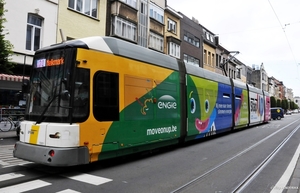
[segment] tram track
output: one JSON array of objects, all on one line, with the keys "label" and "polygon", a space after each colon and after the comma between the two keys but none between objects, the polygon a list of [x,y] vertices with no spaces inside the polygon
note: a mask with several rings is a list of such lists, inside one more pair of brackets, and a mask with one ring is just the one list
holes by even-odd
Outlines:
[{"label": "tram track", "polygon": [[298,125],[281,143],[274,149],[274,151],[269,154],[264,161],[260,163],[258,167],[254,169],[252,173],[250,173],[235,189],[231,192],[238,193],[239,193],[243,191],[253,180],[263,169],[274,157],[280,150],[290,139],[297,131],[300,127],[300,125]]},{"label": "tram track", "polygon": [[[239,157],[240,157],[253,149],[258,146],[285,129],[298,122],[298,120],[296,120],[264,138],[254,144],[243,150],[219,164],[202,174],[196,177],[178,188],[170,192],[172,193],[176,193],[183,192],[187,189],[195,184],[199,181],[211,175],[230,163],[232,162]],[[299,129],[300,125],[297,125],[289,135],[282,140],[279,144],[262,162],[258,164],[258,166],[249,173],[249,175],[240,182],[231,192],[238,193],[242,192],[253,180],[273,158],[280,150],[289,140]]]}]

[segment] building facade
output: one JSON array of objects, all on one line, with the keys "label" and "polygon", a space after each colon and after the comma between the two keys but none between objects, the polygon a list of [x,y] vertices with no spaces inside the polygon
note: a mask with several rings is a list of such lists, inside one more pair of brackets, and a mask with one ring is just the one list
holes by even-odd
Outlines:
[{"label": "building facade", "polygon": [[11,61],[16,64],[14,69],[12,69],[14,75],[0,74],[0,106],[4,107],[7,106],[17,106],[18,102],[14,97],[21,89],[23,78],[27,79],[30,74],[30,70],[32,63],[34,52],[38,49],[42,47],[48,46],[56,42],[56,36],[58,9],[58,0],[50,0],[46,1],[34,0],[13,1],[7,0],[4,5],[4,9],[7,11],[4,16],[7,21],[4,24],[4,31],[7,32],[5,39],[10,41],[13,46],[13,54]]},{"label": "building facade", "polygon": [[[6,39],[10,41],[14,47],[12,61],[17,64],[13,71],[14,75],[0,74],[0,105],[9,104],[13,102],[13,95],[20,91],[22,82],[24,78],[28,78],[34,53],[37,49],[67,40],[80,38],[90,36],[112,36],[171,56],[182,60],[187,64],[201,67],[216,73],[225,75],[232,78],[264,90],[269,92],[277,98],[282,99],[292,97],[289,89],[285,89],[283,82],[277,80],[273,77],[269,79],[263,65],[263,63],[257,70],[247,66],[234,57],[237,52],[229,51],[219,44],[219,37],[200,24],[196,18],[189,18],[182,13],[176,11],[169,7],[166,0],[92,0],[88,1],[68,0],[49,0],[45,1],[35,0],[29,0],[15,1],[7,0],[4,8],[9,11],[4,14],[7,21],[5,24]],[[13,89],[13,93],[8,91]],[[271,80],[272,85],[269,84]]]},{"label": "building facade", "polygon": [[181,48],[180,31],[181,27],[180,26],[180,21],[182,17],[181,15],[171,8],[172,7],[167,6],[165,10],[165,31],[164,36],[165,34],[164,41],[164,53],[174,57],[180,59],[181,55]]},{"label": "building facade", "polygon": [[255,87],[256,87],[263,90],[268,92],[269,88],[268,83],[269,85],[268,81],[269,82],[267,74],[264,68],[263,62],[260,66],[256,65],[253,65],[252,79],[252,83],[253,82],[255,83]]},{"label": "building facade", "polygon": [[202,26],[203,47],[203,68],[213,72],[215,72],[216,66],[216,51],[217,45],[215,35],[210,31]]},{"label": "building facade", "polygon": [[203,40],[201,34],[202,29],[197,20],[195,19],[192,20],[183,14],[179,12],[180,15],[182,15],[181,24],[180,36],[181,42],[181,57],[179,58],[183,59],[186,64],[195,65],[193,66],[203,67],[202,57],[203,49]]},{"label": "building facade", "polygon": [[98,0],[87,1],[65,0],[60,0],[58,7],[58,19],[56,31],[56,41],[57,43],[61,42],[65,40],[75,39],[90,36],[105,36],[106,24],[106,12],[107,4],[106,0],[102,0],[98,1]]}]

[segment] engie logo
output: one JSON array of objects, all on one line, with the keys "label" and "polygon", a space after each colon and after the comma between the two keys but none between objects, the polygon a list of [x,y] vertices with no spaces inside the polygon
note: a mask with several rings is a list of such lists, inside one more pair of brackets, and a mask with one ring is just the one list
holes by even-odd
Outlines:
[{"label": "engie logo", "polygon": [[158,100],[158,108],[161,109],[175,109],[177,108],[177,104],[175,99],[171,96],[169,95],[165,95],[161,97]]}]

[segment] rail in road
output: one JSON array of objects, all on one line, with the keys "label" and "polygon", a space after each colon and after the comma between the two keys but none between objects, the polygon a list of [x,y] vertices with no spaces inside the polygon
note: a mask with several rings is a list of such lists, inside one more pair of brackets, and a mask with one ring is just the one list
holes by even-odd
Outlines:
[{"label": "rail in road", "polygon": [[[255,147],[261,144],[273,136],[290,126],[300,121],[297,120],[278,130],[274,133],[264,138],[246,149],[245,149],[222,163],[221,163],[205,173],[195,178],[187,183],[176,189],[171,192],[172,193],[182,192],[183,190],[188,188],[196,182],[215,172],[222,167],[231,162],[238,157],[242,156]],[[245,187],[247,187],[256,177],[262,170],[273,158],[285,144],[299,129],[300,125],[298,125],[274,150],[249,174],[245,179],[241,181],[239,185],[232,190],[232,192],[236,192],[239,193],[243,191]],[[272,189],[272,192],[276,192],[276,189],[278,189],[278,185]],[[284,181],[281,185],[285,185],[289,182],[288,181]],[[297,150],[297,155],[299,152],[299,150]]]}]

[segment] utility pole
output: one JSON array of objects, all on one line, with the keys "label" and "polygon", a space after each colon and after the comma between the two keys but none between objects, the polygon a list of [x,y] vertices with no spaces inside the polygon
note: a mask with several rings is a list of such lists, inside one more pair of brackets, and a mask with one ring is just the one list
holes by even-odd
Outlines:
[{"label": "utility pole", "polygon": [[[233,59],[236,55],[240,53],[239,51],[229,51],[229,53],[234,53],[234,55],[230,55],[230,58],[229,59],[225,59],[227,60],[223,63],[220,63],[220,65],[223,70],[225,74],[226,77],[227,75],[225,67],[227,63]],[[226,53],[222,52],[221,55],[225,54]]]}]

